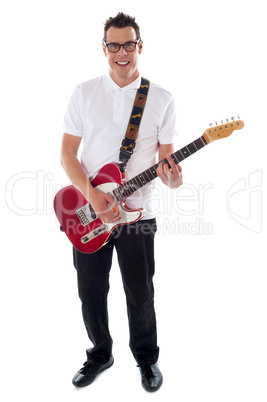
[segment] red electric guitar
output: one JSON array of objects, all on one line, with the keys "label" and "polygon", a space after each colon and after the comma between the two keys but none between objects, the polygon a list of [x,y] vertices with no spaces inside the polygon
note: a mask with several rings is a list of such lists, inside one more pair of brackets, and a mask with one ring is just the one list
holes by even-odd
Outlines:
[{"label": "red electric guitar", "polygon": [[[118,204],[120,209],[121,219],[115,223],[104,223],[99,219],[91,206],[79,191],[75,187],[71,185],[61,189],[56,195],[54,201],[55,212],[62,228],[75,248],[84,253],[93,253],[99,249],[108,242],[114,230],[118,226],[136,222],[144,216],[144,209],[131,210],[127,205],[126,199],[136,191],[150,182],[157,177],[157,170],[161,161],[126,182],[124,174],[120,171],[120,165],[116,163],[111,163],[102,167],[94,179],[91,184],[100,191],[110,194],[114,198]],[[176,165],[180,162],[213,141],[230,136],[235,129],[239,130],[245,126],[242,120],[234,121],[207,129],[201,137],[171,155]],[[163,162],[168,163],[166,158]]]}]

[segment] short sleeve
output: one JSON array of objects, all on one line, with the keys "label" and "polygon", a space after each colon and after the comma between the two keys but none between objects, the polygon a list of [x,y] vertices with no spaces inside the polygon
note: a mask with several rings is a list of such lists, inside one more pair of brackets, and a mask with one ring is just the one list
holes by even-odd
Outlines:
[{"label": "short sleeve", "polygon": [[177,131],[176,114],[176,110],[175,101],[173,97],[171,97],[169,102],[166,107],[166,111],[165,111],[161,126],[159,127],[158,138],[160,144],[172,144],[176,142],[177,137],[178,133]]},{"label": "short sleeve", "polygon": [[84,104],[81,90],[80,86],[77,86],[74,91],[67,107],[64,118],[63,123],[63,131],[68,134],[74,135],[79,137],[83,137],[84,115]]}]

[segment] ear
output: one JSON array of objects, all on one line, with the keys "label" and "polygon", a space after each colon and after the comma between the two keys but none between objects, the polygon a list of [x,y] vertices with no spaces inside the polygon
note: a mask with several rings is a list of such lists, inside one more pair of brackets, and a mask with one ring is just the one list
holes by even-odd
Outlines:
[{"label": "ear", "polygon": [[103,42],[102,45],[103,51],[105,56],[107,57],[107,48],[104,44]]},{"label": "ear", "polygon": [[141,54],[143,49],[143,41],[141,40],[138,45],[138,53]]}]

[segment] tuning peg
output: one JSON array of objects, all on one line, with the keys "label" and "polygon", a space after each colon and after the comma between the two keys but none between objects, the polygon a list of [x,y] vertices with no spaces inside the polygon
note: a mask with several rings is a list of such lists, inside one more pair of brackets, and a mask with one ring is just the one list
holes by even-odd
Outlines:
[{"label": "tuning peg", "polygon": [[229,122],[227,117],[226,120],[227,124]]},{"label": "tuning peg", "polygon": [[218,125],[216,120],[215,125],[217,126]]},{"label": "tuning peg", "polygon": [[238,118],[240,121],[240,116],[238,114]]},{"label": "tuning peg", "polygon": [[223,120],[221,120],[221,124],[223,124]]},{"label": "tuning peg", "polygon": [[235,117],[231,117],[232,121],[236,120],[235,119]]},{"label": "tuning peg", "polygon": [[214,124],[210,123],[209,126],[212,127],[213,125]]}]

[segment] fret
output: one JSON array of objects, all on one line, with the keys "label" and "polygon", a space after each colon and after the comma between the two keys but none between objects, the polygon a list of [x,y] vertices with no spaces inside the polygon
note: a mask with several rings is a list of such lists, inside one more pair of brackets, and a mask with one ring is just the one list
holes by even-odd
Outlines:
[{"label": "fret", "polygon": [[150,171],[150,169],[148,169],[146,170],[146,174],[147,176],[149,181],[153,180],[154,177],[153,176]]},{"label": "fret", "polygon": [[126,197],[123,196],[122,187],[123,186],[120,186],[118,187],[112,192],[116,199],[116,201],[120,202],[121,201]]},{"label": "fret", "polygon": [[157,174],[155,166],[154,166],[148,170],[150,171],[152,176],[155,178],[157,177]]},{"label": "fret", "polygon": [[129,196],[133,193],[131,193],[131,189],[129,183],[130,182],[126,183],[125,184],[125,189],[127,196]]},{"label": "fret", "polygon": [[149,183],[151,180],[151,179],[148,174],[148,173],[147,169],[146,172],[145,170],[143,174],[147,176],[148,180]]},{"label": "fret", "polygon": [[134,182],[133,178],[131,181],[130,179],[130,188],[131,194],[138,190],[140,187],[134,183]]},{"label": "fret", "polygon": [[181,152],[180,150],[176,152],[177,158],[178,158],[178,162],[180,162],[184,160],[185,158]]},{"label": "fret", "polygon": [[143,175],[143,173],[141,173],[140,175],[139,173],[140,180],[141,178],[142,185],[148,184],[147,183]]},{"label": "fret", "polygon": [[193,140],[192,144],[195,148],[195,151],[199,150],[199,149],[196,145],[194,141]]},{"label": "fret", "polygon": [[199,150],[205,146],[206,145],[207,145],[206,141],[205,141],[204,137],[200,137],[200,138],[194,141],[194,143],[197,148],[197,150]]},{"label": "fret", "polygon": [[189,146],[186,146],[186,148],[190,155],[191,155],[191,153],[189,149]]},{"label": "fret", "polygon": [[190,156],[190,154],[187,148],[188,147],[185,147],[181,149],[181,154],[185,157],[183,158],[188,158],[186,157]]},{"label": "fret", "polygon": [[119,202],[121,201],[120,193],[119,188],[117,188],[113,190],[112,193],[116,201]]},{"label": "fret", "polygon": [[197,151],[197,150],[194,144],[192,143],[191,143],[187,145],[187,148],[190,154],[191,155]]},{"label": "fret", "polygon": [[[180,162],[177,157],[176,153],[175,153],[172,155],[175,163],[178,164]],[[175,158],[175,159],[174,160],[174,158]]]},{"label": "fret", "polygon": [[151,168],[150,167],[147,171],[149,174],[150,179],[152,180],[157,177],[157,174],[155,169]]},{"label": "fret", "polygon": [[135,184],[137,191],[141,186],[142,185],[138,182],[138,178],[136,177],[135,176],[132,180]]},{"label": "fret", "polygon": [[153,179],[157,177],[157,173],[155,168],[153,167],[149,169],[150,174]]},{"label": "fret", "polygon": [[131,181],[128,181],[128,186],[126,188],[127,192],[127,196],[129,196],[133,194],[137,189],[138,191],[139,186],[138,188],[134,183],[133,180],[129,180]]},{"label": "fret", "polygon": [[[121,187],[119,190],[117,188],[116,190],[118,190],[118,191],[117,191],[119,196],[118,199],[119,202],[123,200],[125,198],[123,192]],[[114,191],[113,189],[113,193],[114,195]]]},{"label": "fret", "polygon": [[142,182],[139,176],[140,175],[136,176],[131,180],[135,180],[135,181],[140,189],[141,186],[142,188]]},{"label": "fret", "polygon": [[203,145],[204,146],[208,144],[205,138],[203,137],[205,136],[201,136],[200,139],[202,141]]},{"label": "fret", "polygon": [[121,187],[121,191],[122,189],[121,193],[123,197],[124,198],[128,197],[127,196],[125,185],[124,183]]}]

